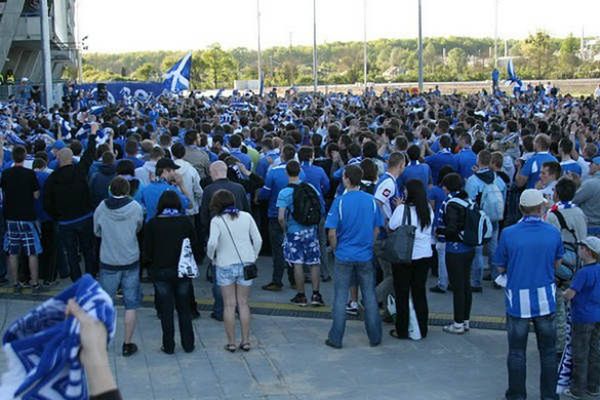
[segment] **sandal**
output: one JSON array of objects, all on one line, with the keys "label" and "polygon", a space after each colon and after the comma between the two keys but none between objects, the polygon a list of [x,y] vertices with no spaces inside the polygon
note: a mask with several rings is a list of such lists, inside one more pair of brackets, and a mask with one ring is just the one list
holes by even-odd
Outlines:
[{"label": "sandal", "polygon": [[248,342],[244,342],[246,343],[242,343],[239,345],[239,349],[243,350],[245,352],[249,352],[251,348],[250,343]]},{"label": "sandal", "polygon": [[224,348],[225,350],[230,352],[233,353],[235,352],[237,348],[235,344],[228,344],[224,346]]},{"label": "sandal", "polygon": [[389,331],[390,336],[391,336],[397,339],[408,339],[408,336],[400,336],[396,330],[397,329],[393,329]]}]

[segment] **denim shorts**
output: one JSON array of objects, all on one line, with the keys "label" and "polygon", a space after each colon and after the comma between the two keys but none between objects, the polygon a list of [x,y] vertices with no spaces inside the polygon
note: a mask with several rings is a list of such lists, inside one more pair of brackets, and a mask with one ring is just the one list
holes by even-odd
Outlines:
[{"label": "denim shorts", "polygon": [[216,280],[218,286],[226,286],[234,284],[234,283],[243,286],[251,286],[253,281],[251,280],[244,280],[244,271],[243,273],[244,265],[242,264],[235,264],[227,266],[216,266]]},{"label": "denim shorts", "polygon": [[290,264],[309,265],[316,265],[320,264],[320,245],[317,230],[314,228],[307,229],[292,233],[287,233],[283,243],[283,252],[285,261]]},{"label": "denim shorts", "polygon": [[104,268],[101,266],[98,280],[102,288],[107,292],[110,297],[114,299],[118,288],[120,286],[123,292],[123,297],[124,305],[126,310],[134,310],[140,307],[142,295],[139,276],[139,264],[136,262],[136,267],[129,269],[115,270]]}]

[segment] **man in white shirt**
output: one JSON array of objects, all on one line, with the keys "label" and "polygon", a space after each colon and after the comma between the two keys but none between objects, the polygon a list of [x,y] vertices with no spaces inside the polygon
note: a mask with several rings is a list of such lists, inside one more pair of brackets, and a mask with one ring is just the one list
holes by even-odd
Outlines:
[{"label": "man in white shirt", "polygon": [[183,185],[186,189],[186,192],[190,194],[191,198],[189,198],[192,207],[186,210],[186,214],[195,218],[199,211],[199,207],[201,203],[203,191],[200,185],[200,177],[198,172],[191,163],[183,159],[186,151],[185,147],[180,143],[176,143],[171,147],[171,151],[175,164],[180,167],[177,172],[182,176]]}]

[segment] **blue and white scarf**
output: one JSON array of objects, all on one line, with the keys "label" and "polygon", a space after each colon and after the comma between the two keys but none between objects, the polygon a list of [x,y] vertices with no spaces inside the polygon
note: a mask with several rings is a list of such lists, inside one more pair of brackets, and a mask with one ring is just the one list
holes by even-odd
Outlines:
[{"label": "blue and white scarf", "polygon": [[55,297],[49,299],[10,325],[4,335],[2,343],[8,362],[8,370],[3,374],[0,389],[0,398],[19,398],[25,400],[56,400],[60,399],[75,400],[88,399],[87,382],[83,367],[79,360],[80,340],[80,324],[73,316],[65,317],[65,311],[68,300],[72,298],[89,314],[103,323],[107,329],[109,342],[114,337],[115,331],[116,313],[111,298],[90,275],[87,274]]}]

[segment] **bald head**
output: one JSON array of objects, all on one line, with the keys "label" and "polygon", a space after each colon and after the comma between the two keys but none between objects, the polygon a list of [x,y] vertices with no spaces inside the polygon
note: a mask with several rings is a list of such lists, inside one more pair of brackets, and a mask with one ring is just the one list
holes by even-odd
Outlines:
[{"label": "bald head", "polygon": [[219,179],[223,179],[227,177],[227,166],[224,162],[219,160],[214,162],[210,165],[209,172],[212,180],[214,181]]},{"label": "bald head", "polygon": [[63,148],[58,152],[57,157],[59,164],[60,167],[70,165],[73,163],[73,153],[71,149],[69,148]]}]

